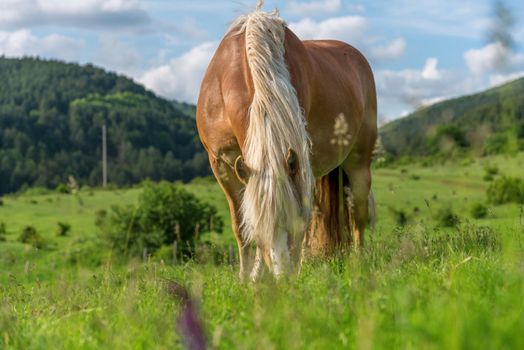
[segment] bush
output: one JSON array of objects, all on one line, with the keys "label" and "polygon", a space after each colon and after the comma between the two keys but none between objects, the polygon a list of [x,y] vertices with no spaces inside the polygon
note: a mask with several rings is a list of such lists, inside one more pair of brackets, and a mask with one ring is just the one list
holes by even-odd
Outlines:
[{"label": "bush", "polygon": [[494,180],[494,176],[492,175],[493,174],[485,173],[483,177],[483,180],[487,182],[490,182]]},{"label": "bush", "polygon": [[498,133],[490,136],[487,140],[484,149],[484,153],[488,155],[491,154],[495,154],[508,153],[509,149],[509,140],[507,134]]},{"label": "bush", "polygon": [[45,245],[44,240],[33,226],[26,226],[22,231],[21,235],[19,236],[18,241],[23,242],[21,243],[29,244],[36,248],[43,248]]},{"label": "bush", "polygon": [[64,255],[69,264],[74,265],[80,265],[83,267],[97,267],[101,265],[104,259],[105,250],[100,249],[100,245],[105,243],[96,238],[94,239],[92,238],[80,237],[72,242],[68,249],[64,250]]},{"label": "bush", "polygon": [[69,223],[61,222],[57,222],[56,233],[57,236],[62,236],[60,237],[67,236],[71,228],[71,226]]},{"label": "bush", "polygon": [[68,188],[66,184],[64,184],[62,183],[58,185],[55,190],[56,190],[56,192],[63,194],[65,194],[69,193]]},{"label": "bush", "polygon": [[389,208],[392,213],[395,221],[397,225],[401,227],[405,226],[408,222],[409,221],[409,217],[406,211],[402,209]]},{"label": "bush", "polygon": [[455,214],[450,206],[445,206],[447,207],[443,207],[439,210],[437,212],[434,217],[434,218],[440,226],[445,227],[456,227],[460,222],[459,216]]},{"label": "bush", "polygon": [[484,205],[481,203],[474,203],[471,207],[470,212],[472,217],[476,219],[481,219],[487,217],[488,212],[488,208]]},{"label": "bush", "polygon": [[497,165],[489,164],[484,167],[484,169],[485,173],[490,175],[494,176],[498,174],[499,174],[499,169]]},{"label": "bush", "polygon": [[99,228],[103,230],[107,222],[107,219],[108,213],[106,209],[97,209],[95,213],[95,225]]},{"label": "bush", "polygon": [[192,254],[195,241],[199,235],[212,231],[221,232],[223,227],[223,221],[217,214],[217,209],[212,205],[202,202],[195,196],[181,187],[164,181],[158,184],[146,183],[139,197],[138,206],[113,206],[106,218],[97,217],[97,221],[106,221],[106,225],[99,225],[114,249],[118,252],[135,256],[141,256],[144,249],[153,254],[164,245],[171,245],[176,239],[183,254]]},{"label": "bush", "polygon": [[3,206],[4,205],[4,201],[0,196],[0,206]]},{"label": "bush", "polygon": [[499,204],[512,203],[512,202],[522,204],[524,203],[524,182],[522,179],[509,177],[501,177],[495,181],[489,186],[487,190],[487,194],[488,202],[499,205]]}]

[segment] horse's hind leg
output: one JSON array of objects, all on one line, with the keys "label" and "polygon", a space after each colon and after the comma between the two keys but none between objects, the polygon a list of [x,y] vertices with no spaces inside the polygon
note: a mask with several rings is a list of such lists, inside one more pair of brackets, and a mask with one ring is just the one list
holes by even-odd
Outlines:
[{"label": "horse's hind leg", "polygon": [[[240,230],[241,215],[240,208],[242,198],[241,195],[243,189],[243,185],[236,176],[233,169],[222,159],[216,159],[211,156],[209,158],[211,167],[214,174],[222,189],[226,196],[229,206],[230,211],[232,228],[238,245],[239,253],[240,272],[239,273],[241,279],[245,280],[249,277],[250,269],[250,255],[251,247],[245,243]],[[229,157],[234,160],[234,157]]]},{"label": "horse's hind leg", "polygon": [[371,180],[370,161],[357,155],[350,155],[343,164],[343,167],[349,179],[352,203],[351,214],[351,222],[353,234],[353,241],[356,247],[363,246],[365,229],[368,221],[368,198],[371,186]]}]

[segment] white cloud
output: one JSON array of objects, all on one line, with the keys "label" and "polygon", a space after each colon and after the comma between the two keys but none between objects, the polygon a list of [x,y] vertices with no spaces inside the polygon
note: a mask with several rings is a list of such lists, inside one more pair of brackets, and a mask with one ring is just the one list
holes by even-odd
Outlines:
[{"label": "white cloud", "polygon": [[406,43],[403,38],[399,38],[390,42],[383,46],[378,46],[371,49],[371,55],[374,59],[379,60],[385,60],[396,59],[400,57],[404,54],[406,47]]},{"label": "white cloud", "polygon": [[510,81],[515,80],[519,78],[524,77],[524,70],[520,71],[514,72],[513,73],[503,74],[495,74],[490,76],[489,82],[490,86],[494,87],[495,86],[501,85]]},{"label": "white cloud", "polygon": [[326,13],[333,13],[339,11],[341,7],[341,0],[319,0],[315,1],[311,1],[305,2],[299,1],[291,1],[286,8],[286,12],[292,15],[299,16],[303,16],[316,15]]},{"label": "white cloud", "polygon": [[378,92],[380,99],[384,101],[394,102],[399,105],[409,106],[411,108],[417,108],[423,105],[428,105],[449,97],[460,95],[471,92],[476,85],[464,76],[455,72],[437,69],[438,59],[434,58],[428,58],[425,63],[423,69],[406,69],[397,71],[391,70],[377,70],[376,77]]},{"label": "white cloud", "polygon": [[441,73],[438,69],[437,67],[438,63],[438,59],[436,58],[428,58],[424,67],[421,74],[422,78],[428,80],[437,80],[441,79]]},{"label": "white cloud", "polygon": [[83,42],[57,34],[53,34],[42,37],[38,37],[32,34],[30,30],[23,29],[12,32],[0,31],[0,54],[7,56],[23,56],[25,55],[42,56],[72,60],[78,59],[79,52],[83,47]]},{"label": "white cloud", "polygon": [[469,69],[473,74],[478,75],[490,74],[491,73],[500,75],[502,74],[506,75],[514,73],[516,71],[524,70],[524,54],[515,52],[498,42],[495,42],[487,45],[479,49],[472,49],[465,52],[464,57],[466,63]]},{"label": "white cloud", "polygon": [[292,23],[289,26],[294,33],[303,40],[310,39],[335,39],[347,42],[353,44],[363,41],[364,35],[368,29],[368,22],[363,16],[347,16],[345,17],[337,17],[318,22],[308,18],[303,19],[298,22]]},{"label": "white cloud", "polygon": [[207,42],[193,48],[189,51],[178,57],[172,60],[167,64],[152,68],[144,73],[139,80],[144,85],[158,94],[168,98],[186,101],[193,103],[197,101],[200,84],[209,63],[217,47],[218,42]]},{"label": "white cloud", "polygon": [[496,69],[496,68],[501,66],[502,62],[510,51],[500,43],[497,42],[489,44],[482,48],[469,50],[464,53],[464,58],[469,69],[474,74],[480,75]]},{"label": "white cloud", "polygon": [[289,27],[301,40],[312,40],[330,39],[339,40],[348,43],[362,51],[366,57],[373,61],[384,61],[400,58],[404,53],[407,45],[404,38],[398,38],[386,43],[382,46],[371,47],[370,45],[377,41],[377,37],[375,37],[369,33],[369,22],[364,16],[346,16],[344,17],[335,17],[320,21],[316,21],[310,18],[305,18],[297,22],[290,23]]},{"label": "white cloud", "polygon": [[16,29],[48,24],[55,25],[64,25],[88,28],[99,27],[122,28],[135,28],[149,23],[150,17],[141,7],[137,0],[85,0],[79,1],[57,0],[1,0],[0,5],[0,28]]}]

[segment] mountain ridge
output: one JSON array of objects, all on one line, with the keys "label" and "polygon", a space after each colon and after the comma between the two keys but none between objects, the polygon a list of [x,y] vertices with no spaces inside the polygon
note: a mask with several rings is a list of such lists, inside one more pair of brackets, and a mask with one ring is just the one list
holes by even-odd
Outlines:
[{"label": "mountain ridge", "polygon": [[474,94],[448,99],[420,109],[402,118],[393,121],[380,128],[380,132],[383,146],[390,155],[397,157],[405,155],[410,156],[428,156],[438,154],[447,154],[474,151],[478,154],[488,154],[514,152],[523,149],[524,129],[524,77]]}]

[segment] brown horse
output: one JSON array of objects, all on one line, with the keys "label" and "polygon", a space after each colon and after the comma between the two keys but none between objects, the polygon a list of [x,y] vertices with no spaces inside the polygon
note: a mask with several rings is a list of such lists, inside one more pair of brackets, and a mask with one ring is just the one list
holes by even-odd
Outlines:
[{"label": "brown horse", "polygon": [[[255,11],[238,19],[225,35],[209,66],[202,83],[197,109],[197,124],[201,140],[208,153],[213,172],[228,199],[233,228],[239,247],[241,277],[258,278],[263,259],[276,277],[289,270],[300,257],[302,242],[318,251],[328,252],[340,245],[349,243],[351,231],[355,246],[362,245],[368,217],[368,196],[371,184],[370,164],[377,135],[377,109],[375,85],[371,68],[361,53],[348,44],[332,40],[300,41],[276,12],[268,13],[260,11],[264,1],[259,1]],[[250,241],[255,241],[257,248],[254,264],[250,263]]]}]

